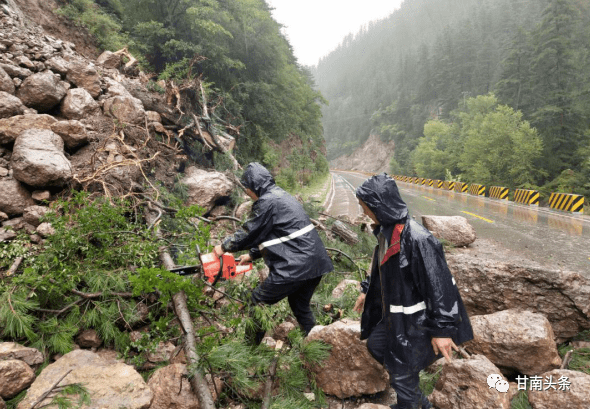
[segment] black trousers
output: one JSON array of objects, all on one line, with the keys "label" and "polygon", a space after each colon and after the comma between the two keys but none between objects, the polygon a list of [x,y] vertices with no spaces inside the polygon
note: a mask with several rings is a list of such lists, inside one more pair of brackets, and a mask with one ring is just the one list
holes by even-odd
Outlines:
[{"label": "black trousers", "polygon": [[[307,335],[315,325],[315,320],[310,307],[310,301],[316,288],[319,284],[321,280],[321,276],[313,279],[284,284],[271,284],[266,280],[257,286],[253,291],[251,297],[252,305],[261,304],[273,305],[287,297],[291,309],[301,327]],[[260,323],[255,320],[253,330],[247,331],[247,339],[252,343],[259,344],[264,336],[264,332],[261,327]]]},{"label": "black trousers", "polygon": [[[398,409],[426,409],[431,408],[429,401],[423,394],[419,386],[419,372],[413,372],[402,374],[396,374],[389,372],[391,387],[396,390],[398,405]],[[372,356],[383,365],[388,346],[387,339],[395,335],[387,330],[385,322],[382,322],[374,328],[367,341],[367,347]]]}]

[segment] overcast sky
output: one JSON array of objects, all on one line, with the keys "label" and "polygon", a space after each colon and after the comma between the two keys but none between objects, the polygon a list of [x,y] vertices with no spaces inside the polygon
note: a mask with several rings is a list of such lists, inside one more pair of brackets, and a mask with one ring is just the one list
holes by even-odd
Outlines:
[{"label": "overcast sky", "polygon": [[345,36],[350,33],[356,33],[364,25],[371,21],[386,17],[399,7],[403,0],[267,0],[268,4],[275,9],[272,13],[276,21],[285,26],[283,30],[294,50],[300,64],[305,65],[316,65],[319,59],[335,49]]}]

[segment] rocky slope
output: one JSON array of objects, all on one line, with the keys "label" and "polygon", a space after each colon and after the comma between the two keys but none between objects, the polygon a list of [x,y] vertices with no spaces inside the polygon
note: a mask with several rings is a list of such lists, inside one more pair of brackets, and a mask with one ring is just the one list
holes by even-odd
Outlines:
[{"label": "rocky slope", "polygon": [[371,134],[365,143],[350,155],[340,157],[330,161],[330,168],[334,169],[349,170],[353,170],[372,173],[378,173],[385,172],[390,173],[389,166],[390,161],[393,156],[395,145],[393,141],[383,143],[377,134]]}]

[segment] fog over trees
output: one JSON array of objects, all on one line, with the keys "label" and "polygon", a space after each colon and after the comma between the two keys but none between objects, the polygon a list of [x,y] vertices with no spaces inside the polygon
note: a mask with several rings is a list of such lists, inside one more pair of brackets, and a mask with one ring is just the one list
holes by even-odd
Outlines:
[{"label": "fog over trees", "polygon": [[318,87],[329,103],[323,110],[323,123],[329,159],[350,153],[367,139],[370,133],[376,133],[385,141],[394,140],[396,145],[391,172],[434,178],[444,178],[447,170],[468,182],[503,184],[512,187],[537,187],[590,194],[590,69],[590,3],[580,0],[406,0],[398,10],[385,19],[373,22],[356,34],[347,36],[337,49],[319,61],[313,71]]}]

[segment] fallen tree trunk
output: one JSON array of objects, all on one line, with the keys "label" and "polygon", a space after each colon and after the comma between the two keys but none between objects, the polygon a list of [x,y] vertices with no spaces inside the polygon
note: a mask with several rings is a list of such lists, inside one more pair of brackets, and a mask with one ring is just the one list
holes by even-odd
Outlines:
[{"label": "fallen tree trunk", "polygon": [[331,231],[342,239],[346,243],[351,246],[356,244],[359,242],[358,235],[354,232],[348,228],[340,221],[336,221],[332,226]]},{"label": "fallen tree trunk", "polygon": [[[172,296],[176,315],[177,315],[185,336],[184,349],[187,359],[187,363],[190,368],[194,368],[194,374],[190,379],[190,383],[193,390],[198,397],[201,409],[215,409],[215,405],[205,377],[197,365],[200,359],[196,351],[196,339],[194,334],[194,330],[187,304],[186,295],[183,290]],[[164,267],[169,270],[175,268],[175,264],[166,247],[159,247],[160,259]],[[155,224],[156,220],[156,216],[148,210],[146,219],[150,225]],[[160,231],[156,228],[156,237],[161,236]]]}]

